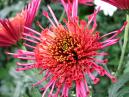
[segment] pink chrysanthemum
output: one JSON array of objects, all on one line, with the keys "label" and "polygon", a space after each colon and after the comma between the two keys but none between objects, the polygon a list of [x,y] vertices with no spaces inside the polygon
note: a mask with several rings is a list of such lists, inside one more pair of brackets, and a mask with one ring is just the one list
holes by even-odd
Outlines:
[{"label": "pink chrysanthemum", "polygon": [[129,8],[129,0],[101,0],[104,1],[113,5],[119,8],[124,10],[128,10]]},{"label": "pink chrysanthemum", "polygon": [[16,44],[16,43],[20,38],[21,40],[22,35],[22,31],[23,32],[25,31],[24,26],[29,27],[31,27],[33,21],[40,4],[41,0],[32,0],[24,10],[22,10],[22,12],[17,14],[16,16],[10,19],[0,19],[0,46],[9,46],[15,44]]},{"label": "pink chrysanthemum", "polygon": [[[41,70],[41,73],[45,73],[44,77],[41,80],[34,84],[34,86],[41,84],[45,80],[49,81],[41,90],[45,91],[42,93],[42,97],[46,97],[45,95],[48,89],[50,90],[49,95],[46,96],[49,97],[58,97],[58,95],[62,95],[59,97],[68,97],[68,93],[73,84],[75,84],[76,88],[76,97],[85,97],[89,94],[89,90],[86,78],[85,76],[88,75],[93,81],[95,85],[99,82],[99,78],[95,77],[93,73],[96,72],[101,76],[107,75],[113,82],[117,79],[107,71],[101,66],[97,64],[103,64],[107,63],[107,59],[101,60],[96,58],[96,56],[104,56],[108,54],[104,52],[101,53],[100,50],[117,43],[118,40],[117,35],[121,33],[124,28],[126,24],[126,23],[118,30],[114,31],[102,36],[100,36],[99,32],[95,31],[97,25],[96,22],[96,16],[98,12],[98,10],[93,13],[89,18],[88,23],[84,20],[79,20],[77,16],[77,8],[78,4],[77,0],[75,0],[72,5],[73,6],[71,12],[72,14],[68,16],[68,20],[64,21],[65,25],[66,26],[64,26],[58,22],[50,6],[48,6],[48,8],[54,20],[53,22],[51,18],[50,18],[47,12],[45,10],[43,13],[48,19],[51,23],[52,25],[48,28],[43,29],[41,33],[26,27],[26,29],[31,33],[24,33],[25,38],[24,39],[31,42],[36,44],[36,46],[33,46],[29,44],[24,44],[27,46],[34,49],[35,50],[31,51],[18,50],[17,53],[7,53],[12,55],[16,58],[27,60],[34,60],[29,63],[17,63],[18,66],[21,66],[21,68],[17,68],[17,71],[33,69],[35,68]],[[111,36],[104,40],[107,35]]]}]

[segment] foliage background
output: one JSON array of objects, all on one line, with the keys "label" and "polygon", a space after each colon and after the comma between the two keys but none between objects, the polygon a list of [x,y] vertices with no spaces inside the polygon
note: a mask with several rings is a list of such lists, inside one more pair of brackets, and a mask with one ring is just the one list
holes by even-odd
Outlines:
[{"label": "foliage background", "polygon": [[[14,46],[9,48],[0,48],[0,97],[41,97],[41,91],[37,88],[41,87],[41,86],[33,88],[32,85],[34,83],[42,77],[42,75],[39,75],[37,70],[34,70],[22,72],[16,72],[15,69],[16,67],[15,62],[20,61],[17,59],[15,59],[10,56],[8,56],[4,53],[7,51],[13,52],[16,50]],[[105,77],[100,77],[101,80],[99,84],[95,85],[93,85],[90,81],[89,84],[90,87],[91,91],[90,97],[129,97],[129,87],[128,89],[129,81],[129,55],[128,53],[129,45],[128,45],[125,56],[124,63],[124,71],[122,75],[118,77],[118,82],[114,84],[111,82],[109,78]],[[101,32],[102,35],[109,32],[120,28],[120,27],[125,20],[125,12],[123,11],[117,10],[112,17],[109,16],[105,16],[102,11],[98,14],[97,19],[98,26],[97,30]],[[16,13],[20,11],[28,2],[28,0],[0,0],[0,18],[9,18],[15,16]],[[116,70],[118,65],[121,52],[121,49],[123,41],[123,32],[120,36],[121,38],[119,42],[113,46],[106,49],[104,50],[110,54],[107,58],[109,59],[109,63],[104,67],[113,74],[114,74]],[[49,23],[43,15],[42,17],[42,10],[45,9],[47,10],[46,5],[49,3],[54,11],[59,20],[63,11],[63,7],[58,3],[54,3],[49,0],[42,0],[42,5],[41,3],[40,9],[36,18],[33,25],[33,28],[40,30],[36,25],[36,21],[40,21],[43,26],[44,27],[48,27]],[[91,14],[94,10],[94,6],[90,6],[80,5],[79,8],[79,13],[80,19],[87,19],[87,16]],[[70,97],[75,97],[75,90],[76,89],[72,88],[70,94],[69,92]],[[44,85],[45,83],[41,84]]]}]

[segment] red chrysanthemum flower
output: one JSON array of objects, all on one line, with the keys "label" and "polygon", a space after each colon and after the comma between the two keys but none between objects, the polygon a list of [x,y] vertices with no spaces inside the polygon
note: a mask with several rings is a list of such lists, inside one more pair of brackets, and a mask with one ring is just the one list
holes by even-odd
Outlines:
[{"label": "red chrysanthemum flower", "polygon": [[128,10],[129,8],[129,0],[101,0],[104,1],[113,5],[119,8],[124,10]]},{"label": "red chrysanthemum flower", "polygon": [[22,31],[23,32],[25,31],[24,26],[29,27],[31,27],[33,21],[40,4],[41,0],[32,0],[24,10],[20,13],[19,13],[14,17],[10,19],[0,19],[0,46],[9,46],[15,44],[16,44],[16,43],[20,38],[21,40],[22,35]]},{"label": "red chrysanthemum flower", "polygon": [[[95,85],[99,82],[99,78],[98,78],[92,73],[96,72],[101,76],[107,75],[112,81],[116,81],[116,78],[106,71],[102,66],[98,65],[99,64],[105,64],[107,63],[107,59],[101,60],[96,58],[96,56],[104,56],[108,54],[104,52],[101,53],[100,50],[117,43],[118,40],[117,35],[121,33],[124,28],[126,24],[126,22],[119,30],[115,31],[114,31],[102,36],[100,36],[99,32],[95,31],[97,25],[96,22],[96,16],[98,12],[98,10],[93,13],[89,18],[88,23],[84,20],[79,20],[77,16],[77,5],[75,6],[77,0],[75,0],[71,11],[72,11],[76,12],[68,16],[69,18],[63,23],[67,24],[64,26],[58,22],[50,6],[48,6],[48,8],[54,20],[53,22],[51,18],[50,18],[47,12],[45,10],[43,13],[48,19],[51,23],[52,25],[48,28],[43,29],[41,33],[26,27],[26,29],[31,33],[24,33],[25,38],[24,39],[31,42],[36,44],[36,46],[33,46],[29,44],[24,44],[27,46],[34,49],[35,50],[31,51],[18,50],[17,53],[7,53],[12,55],[16,58],[27,60],[33,60],[29,62],[31,63],[17,63],[18,66],[21,66],[21,68],[17,68],[17,71],[33,69],[35,68],[40,70],[42,71],[40,72],[45,74],[43,78],[41,80],[34,84],[34,86],[41,84],[44,80],[50,81],[40,90],[44,91],[42,95],[42,97],[47,97],[45,96],[45,95],[48,89],[50,90],[48,97],[58,97],[58,95],[61,95],[61,97],[68,97],[68,93],[73,84],[75,84],[76,88],[76,97],[85,97],[89,94],[89,90],[86,78],[87,74],[93,81]],[[111,36],[104,40],[106,36]]]}]

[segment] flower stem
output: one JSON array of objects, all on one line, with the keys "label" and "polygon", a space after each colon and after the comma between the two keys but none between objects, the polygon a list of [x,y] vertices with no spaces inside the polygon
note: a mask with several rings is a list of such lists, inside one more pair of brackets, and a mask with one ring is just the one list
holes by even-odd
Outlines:
[{"label": "flower stem", "polygon": [[125,28],[124,39],[123,45],[122,48],[122,52],[120,58],[119,64],[116,72],[116,76],[117,76],[122,73],[123,65],[124,58],[127,44],[128,40],[129,30],[129,14],[126,15],[126,21],[127,19],[128,23]]},{"label": "flower stem", "polygon": [[65,10],[64,9],[59,20],[59,22],[62,22],[63,19],[65,14]]}]

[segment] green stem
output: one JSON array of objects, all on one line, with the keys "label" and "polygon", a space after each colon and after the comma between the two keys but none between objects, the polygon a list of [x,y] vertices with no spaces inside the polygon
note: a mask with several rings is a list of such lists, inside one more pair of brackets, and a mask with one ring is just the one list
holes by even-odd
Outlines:
[{"label": "green stem", "polygon": [[65,14],[65,10],[64,9],[59,20],[60,23],[63,19]]},{"label": "green stem", "polygon": [[117,76],[122,73],[123,65],[124,58],[127,44],[128,40],[129,28],[129,14],[127,14],[126,17],[126,19],[128,22],[127,26],[125,27],[124,40],[122,48],[122,52],[120,58],[119,64],[116,72],[116,76]]}]

